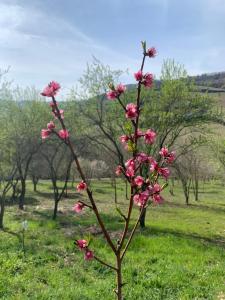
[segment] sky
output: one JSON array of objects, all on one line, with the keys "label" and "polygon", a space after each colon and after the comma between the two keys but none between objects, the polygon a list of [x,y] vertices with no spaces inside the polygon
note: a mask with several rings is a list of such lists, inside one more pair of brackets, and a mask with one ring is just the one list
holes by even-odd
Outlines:
[{"label": "sky", "polygon": [[141,52],[140,40],[146,40],[148,46],[156,46],[158,53],[157,58],[149,60],[145,69],[159,77],[163,61],[169,57],[184,65],[188,73],[192,75],[205,73],[225,71],[225,0],[0,0],[0,69],[4,70],[10,66],[10,70],[7,76],[14,84],[22,86],[35,86],[40,89],[52,80],[59,81],[66,91],[76,85],[86,68],[87,64],[91,62],[94,56],[113,69],[129,69],[129,74],[124,75],[122,79],[126,83],[133,83],[133,73],[140,68]]}]

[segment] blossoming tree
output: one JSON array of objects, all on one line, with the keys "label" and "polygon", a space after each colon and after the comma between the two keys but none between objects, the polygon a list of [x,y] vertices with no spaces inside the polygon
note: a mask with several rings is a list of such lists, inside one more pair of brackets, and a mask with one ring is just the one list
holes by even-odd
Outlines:
[{"label": "blossoming tree", "polygon": [[[122,165],[117,166],[115,171],[116,175],[124,177],[130,186],[130,198],[128,202],[127,212],[125,213],[118,209],[117,210],[125,222],[119,239],[115,242],[109,233],[102,218],[96,203],[93,193],[79,162],[76,152],[76,145],[73,145],[70,139],[70,135],[64,121],[64,114],[55,98],[60,88],[59,84],[53,81],[43,90],[42,95],[51,98],[50,106],[55,119],[59,123],[60,129],[57,129],[56,124],[52,121],[48,124],[46,129],[43,129],[41,134],[43,139],[47,139],[53,134],[63,141],[69,148],[81,178],[81,182],[77,186],[78,192],[86,192],[88,196],[89,202],[80,201],[74,205],[73,210],[78,214],[86,207],[90,208],[95,215],[104,237],[115,257],[115,265],[110,264],[99,257],[96,256],[88,241],[81,239],[76,241],[77,246],[84,254],[84,259],[88,261],[94,259],[116,272],[117,285],[115,292],[119,300],[123,299],[122,292],[123,285],[122,274],[122,264],[127,251],[131,243],[141,217],[146,207],[152,204],[157,204],[163,201],[161,193],[167,185],[167,181],[162,186],[159,182],[160,176],[166,181],[170,173],[167,164],[171,164],[175,157],[174,152],[171,152],[165,147],[160,150],[159,155],[160,159],[157,161],[152,157],[143,152],[139,152],[139,145],[143,142],[151,146],[155,141],[156,133],[151,129],[144,130],[138,127],[142,109],[141,93],[142,87],[151,89],[153,82],[153,75],[150,73],[144,73],[144,66],[146,58],[152,58],[156,56],[156,51],[154,47],[147,49],[145,42],[142,42],[143,56],[140,70],[134,74],[137,84],[137,93],[136,102],[125,105],[121,96],[126,92],[126,87],[122,84],[115,85],[111,83],[109,86],[110,90],[107,94],[107,99],[119,102],[124,113],[126,120],[130,122],[130,126],[126,126],[126,133],[120,137],[120,141],[124,144],[126,149],[130,154],[130,158]],[[131,218],[134,205],[140,208],[138,216],[135,225],[131,224]],[[148,172],[142,172],[147,168]]]}]

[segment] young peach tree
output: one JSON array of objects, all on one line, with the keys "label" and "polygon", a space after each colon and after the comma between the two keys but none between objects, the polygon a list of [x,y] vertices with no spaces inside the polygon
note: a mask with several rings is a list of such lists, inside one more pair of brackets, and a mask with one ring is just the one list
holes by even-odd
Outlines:
[{"label": "young peach tree", "polygon": [[[84,260],[95,260],[116,272],[117,285],[115,292],[119,300],[123,299],[122,290],[124,284],[122,278],[122,264],[127,251],[131,243],[141,217],[146,207],[155,203],[157,204],[163,201],[161,194],[162,190],[167,186],[167,179],[170,173],[167,165],[173,162],[175,155],[166,148],[162,148],[159,153],[160,158],[157,162],[154,158],[139,150],[141,144],[145,143],[150,146],[155,142],[156,134],[151,128],[144,131],[139,127],[139,123],[143,107],[141,96],[142,87],[147,88],[151,88],[153,83],[153,74],[144,72],[144,66],[146,58],[152,58],[156,56],[156,51],[154,47],[147,49],[146,42],[142,42],[143,56],[140,69],[134,75],[137,82],[137,93],[136,102],[125,105],[121,96],[126,92],[126,87],[121,83],[116,86],[110,82],[109,86],[110,90],[107,94],[107,99],[119,102],[124,113],[126,124],[125,128],[126,133],[119,138],[124,145],[131,157],[123,164],[116,167],[115,173],[119,176],[123,176],[130,186],[130,198],[127,204],[127,210],[125,214],[117,207],[118,212],[124,220],[123,230],[121,232],[120,238],[115,242],[107,229],[97,206],[92,190],[82,169],[76,151],[76,145],[72,144],[69,132],[64,121],[64,112],[59,107],[58,103],[55,98],[61,86],[57,82],[53,81],[43,90],[42,95],[51,98],[50,107],[51,107],[53,116],[61,128],[57,129],[54,121],[49,122],[46,129],[41,130],[42,139],[47,139],[53,134],[63,141],[69,148],[76,166],[81,178],[81,182],[77,186],[78,192],[86,192],[89,200],[89,202],[80,201],[76,203],[73,209],[78,214],[86,207],[90,208],[95,215],[104,237],[115,257],[115,265],[110,264],[99,257],[96,256],[88,241],[81,239],[76,241],[76,245],[84,254]],[[139,213],[135,224],[131,226],[131,218],[134,205],[139,206]],[[159,184],[160,176],[166,181],[164,185]]]}]

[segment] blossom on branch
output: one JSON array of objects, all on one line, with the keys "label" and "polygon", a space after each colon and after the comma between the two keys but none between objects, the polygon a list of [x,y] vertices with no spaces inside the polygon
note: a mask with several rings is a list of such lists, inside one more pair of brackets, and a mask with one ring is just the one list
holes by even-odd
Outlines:
[{"label": "blossom on branch", "polygon": [[108,99],[111,100],[113,100],[117,98],[126,91],[126,86],[120,83],[120,85],[119,83],[115,89],[113,85],[112,86],[112,90],[108,92],[107,91],[107,95],[106,93]]},{"label": "blossom on branch", "polygon": [[75,204],[73,208],[73,211],[77,213],[80,213],[83,209],[85,206],[83,203],[79,202]]},{"label": "blossom on branch", "polygon": [[138,176],[136,177],[135,177],[134,181],[137,186],[141,187],[142,186],[144,182],[144,178],[142,176]]},{"label": "blossom on branch", "polygon": [[51,135],[51,131],[48,129],[42,129],[41,132],[41,136],[43,140],[46,139]]},{"label": "blossom on branch", "polygon": [[53,81],[49,83],[47,87],[45,87],[41,94],[43,96],[49,97],[53,97],[56,96],[56,95],[60,88],[60,84],[54,81]]},{"label": "blossom on branch", "polygon": [[94,259],[94,255],[93,251],[87,249],[85,253],[84,258],[86,260],[90,260]]},{"label": "blossom on branch", "polygon": [[88,244],[86,240],[77,240],[76,243],[78,247],[80,250],[85,250],[83,249],[87,248]]},{"label": "blossom on branch", "polygon": [[149,48],[146,52],[146,55],[150,57],[150,58],[154,58],[156,56],[157,52],[155,47],[153,47]]},{"label": "blossom on branch", "polygon": [[60,138],[65,140],[69,137],[69,133],[68,130],[64,129],[63,129],[59,131],[58,134]]},{"label": "blossom on branch", "polygon": [[133,120],[135,120],[137,118],[138,114],[138,110],[137,105],[133,103],[129,103],[128,105],[127,103],[126,110],[126,118]]},{"label": "blossom on branch", "polygon": [[81,181],[77,186],[77,191],[79,192],[83,191],[87,189],[87,184],[83,181]]},{"label": "blossom on branch", "polygon": [[153,130],[149,129],[145,132],[144,137],[144,139],[146,144],[152,144],[154,143],[156,138],[156,134]]},{"label": "blossom on branch", "polygon": [[169,163],[169,164],[173,162],[175,159],[175,153],[174,151],[170,152],[169,151],[166,147],[163,147],[159,152],[160,155],[164,158],[165,162]]},{"label": "blossom on branch", "polygon": [[47,128],[50,130],[53,130],[55,127],[55,125],[53,121],[51,121],[47,124]]}]

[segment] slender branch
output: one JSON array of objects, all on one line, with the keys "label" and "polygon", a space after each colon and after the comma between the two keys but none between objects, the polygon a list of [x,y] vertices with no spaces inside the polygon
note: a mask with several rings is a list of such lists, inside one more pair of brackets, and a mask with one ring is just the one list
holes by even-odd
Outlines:
[{"label": "slender branch", "polygon": [[[98,221],[99,224],[106,239],[113,252],[116,253],[116,249],[108,232],[106,229],[104,224],[101,218],[96,205],[94,199],[92,195],[92,191],[90,190],[88,186],[87,185],[87,190],[86,190],[90,201],[94,212]],[[87,182],[84,174],[81,168],[79,161],[72,144],[69,137],[65,140],[65,142],[68,146],[70,150],[74,161],[75,161],[77,168],[82,180],[85,182]],[[57,116],[60,122],[63,129],[64,130],[66,130],[66,127],[62,118],[58,107],[56,101],[54,97],[52,97],[53,103],[55,104],[55,108],[57,113]]]},{"label": "slender branch", "polygon": [[109,264],[105,262],[99,258],[94,255],[95,260],[96,260],[102,264],[116,271],[117,271],[117,267],[116,269],[114,266],[112,266]]},{"label": "slender branch", "polygon": [[93,207],[92,206],[87,204],[84,202],[80,200],[78,202],[82,204],[87,207],[88,207],[93,210]]},{"label": "slender branch", "polygon": [[141,218],[145,208],[146,208],[146,206],[142,206],[139,217],[138,218],[134,226],[129,238],[125,247],[123,251],[121,256],[121,260],[122,260],[131,242],[135,232],[140,221],[140,217]]},{"label": "slender branch", "polygon": [[[133,207],[133,200],[134,192],[134,188],[131,183],[131,193],[129,206],[127,216],[125,223],[124,230],[121,239],[119,243],[118,250],[119,252],[122,248],[128,231],[130,220]],[[133,123],[135,129],[134,144],[135,145],[133,153],[133,157],[134,159],[136,154],[137,148],[137,143],[138,139],[137,135],[139,119],[139,108],[140,104],[141,86],[141,81],[139,81],[137,90],[138,90],[137,94],[137,98],[136,102],[138,111],[138,116],[137,114],[136,122]],[[141,71],[143,71],[144,64],[145,60],[145,54],[144,52],[141,67]]]}]

